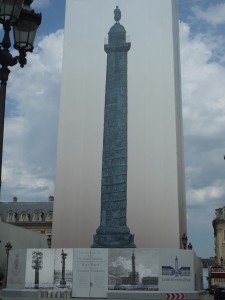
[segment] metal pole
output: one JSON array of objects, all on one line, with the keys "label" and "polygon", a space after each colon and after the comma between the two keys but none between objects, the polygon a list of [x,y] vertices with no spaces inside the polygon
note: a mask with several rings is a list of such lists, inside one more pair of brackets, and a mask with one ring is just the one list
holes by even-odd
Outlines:
[{"label": "metal pole", "polygon": [[0,65],[1,63],[0,74],[1,85],[0,88],[0,190],[1,192],[2,176],[2,165],[3,147],[4,127],[5,109],[6,93],[6,89],[8,78],[10,71],[8,67],[8,66],[12,66],[16,64],[17,62],[17,58],[13,58],[10,52],[9,51],[10,46],[11,48],[11,43],[9,33],[11,30],[10,21],[8,20],[3,24],[4,34],[1,45],[0,52]]},{"label": "metal pole", "polygon": [[5,287],[7,287],[7,281],[8,269],[8,265],[9,255],[9,251],[7,251],[7,259],[6,270],[5,274],[6,272],[5,277]]},{"label": "metal pole", "polygon": [[2,79],[7,70],[8,70],[7,78],[10,72],[8,68],[1,68],[0,71],[1,84],[0,89],[0,191],[1,193],[2,175],[2,164],[3,150],[3,146],[4,128],[5,108],[6,94],[7,80],[3,79]]},{"label": "metal pole", "polygon": [[5,248],[7,256],[6,268],[5,277],[5,287],[7,287],[7,282],[8,268],[9,254],[9,252],[12,248],[12,246],[10,242],[7,242],[5,246]]}]

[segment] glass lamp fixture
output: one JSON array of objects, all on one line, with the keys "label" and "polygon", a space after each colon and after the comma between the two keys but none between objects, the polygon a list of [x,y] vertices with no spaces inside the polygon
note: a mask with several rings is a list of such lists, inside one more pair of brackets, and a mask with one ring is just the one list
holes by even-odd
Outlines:
[{"label": "glass lamp fixture", "polygon": [[[33,45],[36,33],[37,30],[41,22],[41,14],[37,14],[30,6],[33,0],[0,0],[0,22],[3,26],[3,37],[0,43],[0,188],[1,190],[2,176],[2,158],[3,146],[4,124],[5,112],[6,90],[7,83],[10,72],[9,68],[19,63],[22,69],[27,62],[26,57],[26,52],[33,52]],[[13,56],[10,52],[11,45],[10,34],[11,28],[13,28],[14,38],[14,48],[19,51],[19,55]]]},{"label": "glass lamp fixture", "polygon": [[22,7],[24,0],[0,0],[0,23],[3,24],[7,21],[9,21],[12,26],[18,19],[19,18]]},{"label": "glass lamp fixture", "polygon": [[36,13],[32,10],[30,6],[31,0],[25,0],[24,5],[21,11],[19,19],[13,27],[14,39],[14,48],[18,50],[20,52],[32,52],[33,50],[33,45],[36,33],[38,28],[41,23],[41,18],[42,18],[41,14]]},{"label": "glass lamp fixture", "polygon": [[5,249],[8,256],[9,251],[12,249],[12,246],[10,242],[7,242],[5,246]]}]

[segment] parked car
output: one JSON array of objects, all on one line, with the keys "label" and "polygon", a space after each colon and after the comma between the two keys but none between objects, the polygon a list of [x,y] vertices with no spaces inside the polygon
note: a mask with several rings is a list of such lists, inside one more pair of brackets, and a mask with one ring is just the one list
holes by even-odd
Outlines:
[{"label": "parked car", "polygon": [[214,299],[217,300],[223,299],[225,300],[225,284],[220,284],[222,285],[219,285],[215,288],[214,293]]}]

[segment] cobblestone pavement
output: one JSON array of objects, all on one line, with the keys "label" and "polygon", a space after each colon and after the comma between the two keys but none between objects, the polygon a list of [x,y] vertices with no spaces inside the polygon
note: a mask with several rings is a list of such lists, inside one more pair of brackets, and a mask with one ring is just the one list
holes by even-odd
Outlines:
[{"label": "cobblestone pavement", "polygon": [[207,292],[205,292],[201,294],[200,299],[201,300],[214,300],[214,299],[213,295],[211,295]]},{"label": "cobblestone pavement", "polygon": [[[0,293],[0,300],[39,300],[37,299],[44,300],[58,300],[61,298],[40,298],[34,297],[36,298],[30,297],[14,297],[6,296],[1,295],[1,290]],[[197,297],[192,295],[191,297],[188,297],[188,295],[185,296],[184,300],[214,300],[214,299],[213,295],[211,295],[206,291],[199,293],[199,297],[195,298]],[[164,296],[160,297],[156,296],[158,297],[141,298],[143,297],[137,298],[131,298],[134,300],[142,300],[146,299],[151,300],[166,300],[165,294]],[[100,299],[94,298],[96,299],[90,298],[66,298],[69,300],[69,299],[78,300],[107,300],[105,299]],[[127,300],[128,300],[128,298],[124,299]]]}]

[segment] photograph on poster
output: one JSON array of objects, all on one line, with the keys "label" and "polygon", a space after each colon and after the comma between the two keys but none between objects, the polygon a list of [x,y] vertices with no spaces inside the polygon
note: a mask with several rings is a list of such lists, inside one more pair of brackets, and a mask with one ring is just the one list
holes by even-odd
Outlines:
[{"label": "photograph on poster", "polygon": [[69,248],[65,249],[55,249],[55,254],[54,275],[54,289],[67,289],[71,290],[72,288],[73,274],[73,249]]},{"label": "photograph on poster", "polygon": [[158,265],[158,254],[156,249],[109,249],[109,264],[108,268],[109,276],[108,280],[109,284],[108,289],[111,290],[130,290],[153,291],[158,291],[158,276],[159,272]]},{"label": "photograph on poster", "polygon": [[25,282],[25,288],[30,289],[53,289],[54,285],[54,254],[55,250],[53,249],[27,249],[26,271]]}]

